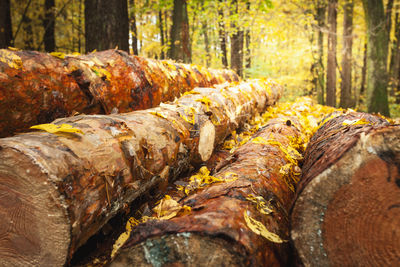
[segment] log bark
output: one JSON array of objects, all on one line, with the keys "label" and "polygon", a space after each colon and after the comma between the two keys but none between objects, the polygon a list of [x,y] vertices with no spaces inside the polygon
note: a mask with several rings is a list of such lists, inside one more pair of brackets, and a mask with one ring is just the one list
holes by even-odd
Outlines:
[{"label": "log bark", "polygon": [[[110,266],[256,266],[287,266],[290,253],[288,243],[289,227],[288,212],[294,196],[294,187],[296,183],[296,174],[299,170],[297,163],[301,158],[300,151],[305,140],[300,130],[305,130],[304,118],[298,118],[304,115],[300,110],[306,110],[305,105],[290,105],[281,114],[298,114],[298,116],[279,116],[271,120],[245,144],[239,147],[225,166],[221,166],[212,176],[221,179],[220,182],[210,184],[192,183],[201,179],[196,175],[188,180],[175,182],[184,190],[174,189],[167,193],[181,207],[190,207],[190,213],[180,211],[172,218],[164,220],[156,214],[145,222],[134,227],[128,239]],[[261,224],[256,228],[263,233],[255,233],[249,226],[256,220]],[[307,113],[310,117],[314,114]]]},{"label": "log bark", "polygon": [[398,263],[400,252],[399,246],[400,234],[398,224],[400,217],[399,206],[400,192],[399,188],[400,144],[400,125],[391,125],[384,119],[368,114],[354,112],[335,117],[327,121],[316,133],[312,138],[306,151],[303,168],[303,175],[297,193],[297,197],[292,214],[292,227],[291,234],[293,242],[302,263],[307,266],[393,266]]},{"label": "log bark", "polygon": [[110,50],[79,56],[66,56],[62,54],[53,54],[64,59],[60,59],[49,54],[27,51],[13,51],[4,49],[0,51],[0,137],[10,136],[14,133],[23,131],[36,124],[49,122],[57,118],[70,116],[75,113],[104,114],[119,112],[126,112],[154,107],[162,102],[171,101],[182,93],[197,87],[203,87],[227,81],[237,81],[239,76],[228,70],[215,70],[202,68],[192,65],[179,64],[169,61],[160,61],[133,56],[119,50]]},{"label": "log bark", "polygon": [[77,248],[97,231],[125,205],[157,185],[168,183],[173,180],[192,165],[196,165],[209,159],[214,148],[234,129],[241,125],[257,112],[262,112],[267,106],[277,102],[281,92],[281,87],[270,80],[254,80],[248,83],[218,85],[216,88],[198,88],[184,95],[176,101],[156,108],[116,115],[81,115],[56,120],[52,123],[60,126],[64,124],[73,126],[72,133],[60,131],[54,134],[46,132],[31,132],[0,140],[0,238],[0,255],[6,266],[47,265],[60,266],[66,263]]}]

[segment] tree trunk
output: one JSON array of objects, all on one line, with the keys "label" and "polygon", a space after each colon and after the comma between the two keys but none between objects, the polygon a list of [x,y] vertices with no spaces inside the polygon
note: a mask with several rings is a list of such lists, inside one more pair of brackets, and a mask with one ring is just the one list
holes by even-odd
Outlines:
[{"label": "tree trunk", "polygon": [[[129,1],[130,7],[130,28],[132,39],[132,50],[134,55],[138,55],[138,47],[137,42],[138,44],[137,35],[136,16],[136,9],[135,0],[131,0]],[[162,40],[163,42],[163,37]]]},{"label": "tree trunk", "polygon": [[67,263],[76,249],[86,242],[88,238],[97,232],[104,224],[127,204],[157,185],[171,182],[180,174],[188,169],[191,164],[197,165],[209,159],[215,146],[221,143],[226,136],[257,113],[265,110],[267,106],[275,103],[280,97],[282,87],[268,80],[254,80],[247,83],[238,84],[232,87],[226,84],[211,88],[197,88],[194,92],[184,95],[173,103],[164,104],[156,108],[124,114],[110,115],[83,115],[55,120],[52,127],[69,125],[73,127],[72,132],[31,132],[0,140],[0,214],[1,236],[5,237],[0,240],[0,257],[12,266],[45,265],[62,266]]},{"label": "tree trunk", "polygon": [[361,73],[361,81],[360,94],[358,100],[359,100],[357,104],[360,104],[361,102],[361,96],[365,94],[366,88],[366,84],[367,66],[368,62],[367,61],[367,57],[368,43],[366,40],[364,46],[363,59],[363,63]]},{"label": "tree trunk", "polygon": [[50,52],[52,52],[56,50],[55,37],[55,2],[54,0],[45,0],[45,13],[43,21],[43,26],[45,30],[44,36],[44,40],[45,51]]},{"label": "tree trunk", "polygon": [[0,83],[0,138],[17,132],[25,130],[32,125],[49,122],[57,118],[72,115],[76,112],[90,114],[125,112],[157,106],[160,102],[171,101],[182,93],[199,86],[204,87],[227,81],[238,81],[238,76],[231,71],[221,70],[214,70],[164,61],[159,61],[133,56],[129,57],[127,53],[116,50],[111,50],[79,56],[66,56],[60,59],[44,53],[25,51],[0,50]]},{"label": "tree trunk", "polygon": [[327,72],[327,97],[326,104],[335,107],[336,105],[336,60],[337,30],[337,0],[329,0],[328,9],[328,31],[329,29],[328,38],[328,49]]},{"label": "tree trunk", "polygon": [[86,48],[87,53],[92,51],[95,49],[100,51],[110,49],[120,49],[129,52],[129,24],[127,4],[127,0],[117,0],[113,1],[101,0],[85,0],[85,26]]},{"label": "tree trunk", "polygon": [[[156,253],[163,251],[170,251],[162,258],[154,259],[153,265],[169,262],[173,266],[288,266],[290,252],[288,242],[289,226],[288,213],[294,194],[294,187],[297,181],[296,174],[299,169],[298,162],[301,158],[299,149],[304,145],[300,130],[305,130],[305,125],[299,123],[304,115],[310,117],[321,114],[303,113],[306,104],[290,105],[267,122],[265,126],[246,143],[238,148],[231,156],[231,161],[217,171],[210,177],[205,169],[200,169],[200,174],[176,183],[182,186],[167,192],[177,204],[178,212],[169,219],[158,219],[160,214],[154,214],[153,219],[134,227],[129,238],[110,266],[128,266],[130,262],[142,266],[149,266],[147,262],[146,250]],[[191,212],[179,212],[180,207],[190,207]],[[221,180],[217,182],[201,183],[212,178]],[[281,115],[290,113],[297,114],[297,117]],[[258,222],[259,226],[251,229]],[[168,217],[168,209],[164,212]],[[154,243],[158,246],[150,248]],[[288,150],[292,156],[287,155]]]},{"label": "tree trunk", "polygon": [[[245,32],[246,53],[245,60],[245,65],[246,69],[250,69],[251,67],[251,50],[250,46],[251,42],[250,27],[248,27]],[[246,4],[247,10],[249,13],[251,5],[250,1],[247,1]]]},{"label": "tree trunk", "polygon": [[186,0],[174,0],[174,5],[173,14],[172,18],[173,20],[170,37],[171,39],[171,44],[169,52],[169,57],[176,60],[181,61],[185,63],[191,63],[191,43],[190,39],[188,18],[187,9],[187,4]]},{"label": "tree trunk", "polygon": [[384,115],[389,115],[389,111],[387,91],[387,69],[386,69],[388,49],[388,35],[386,27],[386,20],[382,0],[363,0],[363,4],[365,13],[365,17],[367,28],[368,45],[367,58],[368,63],[367,68],[367,103],[368,112],[379,112]]},{"label": "tree trunk", "polygon": [[[205,56],[205,63],[206,67],[209,67],[211,62],[210,45],[208,33],[209,29],[208,28],[208,23],[207,18],[201,18],[202,31],[204,36],[204,42],[206,55]],[[201,12],[205,12],[204,2],[202,2],[201,5]]]},{"label": "tree trunk", "polygon": [[159,21],[160,39],[162,48],[161,53],[161,59],[163,59],[165,58],[164,47],[165,49],[165,44],[164,29],[164,22],[162,14],[162,13],[161,9],[158,14]]},{"label": "tree trunk", "polygon": [[390,95],[395,96],[397,87],[398,87],[400,76],[399,78],[400,64],[400,23],[399,12],[396,12],[395,19],[395,40],[391,45],[391,56],[389,73],[390,77],[389,78],[389,82],[391,89]]},{"label": "tree trunk", "polygon": [[324,35],[323,30],[326,25],[325,21],[326,15],[326,9],[327,5],[326,5],[325,1],[318,1],[317,4],[316,17],[318,28],[318,47],[317,80],[318,78],[317,87],[317,99],[319,104],[325,104],[325,80],[324,78],[325,74],[325,70],[323,62],[324,54]]},{"label": "tree trunk", "polygon": [[[244,32],[242,28],[238,25],[238,19],[233,19],[231,23],[232,23],[231,26],[233,30],[233,32],[231,35],[231,69],[232,69],[241,77],[243,77],[243,52],[244,36]],[[232,0],[231,6],[232,4],[233,13],[230,15],[238,15],[238,1],[236,0]]]},{"label": "tree trunk", "polygon": [[399,204],[400,192],[399,188],[400,144],[399,138],[400,126],[390,126],[387,121],[379,117],[364,113],[357,113],[353,112],[330,119],[320,128],[312,138],[307,148],[303,165],[303,176],[297,190],[297,197],[292,214],[292,230],[291,234],[297,253],[305,266],[380,266],[396,266],[400,255],[398,223],[400,219]]},{"label": "tree trunk", "polygon": [[219,0],[218,7],[218,26],[219,30],[218,30],[220,46],[221,47],[222,59],[222,63],[225,68],[228,68],[227,54],[227,50],[226,43],[227,45],[225,26],[224,17],[223,6],[224,0]]},{"label": "tree trunk", "polygon": [[345,108],[349,108],[353,106],[352,87],[352,48],[353,38],[352,34],[353,24],[353,8],[354,4],[353,0],[347,0],[344,5],[343,33],[342,68],[342,74],[340,102],[340,107]]},{"label": "tree trunk", "polygon": [[11,45],[12,39],[12,26],[11,21],[10,4],[10,0],[4,0],[0,1],[0,48],[6,48]]},{"label": "tree trunk", "polygon": [[388,42],[390,42],[390,34],[392,27],[392,12],[393,8],[394,0],[388,0],[386,6],[385,16],[386,18],[386,29],[388,33],[387,38],[388,38]]}]

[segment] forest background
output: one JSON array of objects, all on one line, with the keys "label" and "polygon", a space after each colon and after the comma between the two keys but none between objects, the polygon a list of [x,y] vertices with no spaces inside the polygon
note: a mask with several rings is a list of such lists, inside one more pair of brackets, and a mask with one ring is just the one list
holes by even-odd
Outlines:
[{"label": "forest background", "polygon": [[169,58],[186,63],[192,63],[214,68],[231,68],[244,78],[272,77],[286,86],[283,100],[293,100],[299,96],[313,96],[319,103],[339,107],[350,108],[400,117],[400,2],[396,0],[207,0],[114,0],[0,0],[0,48],[14,47],[20,49],[53,52],[57,57],[67,53],[86,53],[113,48],[121,49],[137,55],[160,59]]}]

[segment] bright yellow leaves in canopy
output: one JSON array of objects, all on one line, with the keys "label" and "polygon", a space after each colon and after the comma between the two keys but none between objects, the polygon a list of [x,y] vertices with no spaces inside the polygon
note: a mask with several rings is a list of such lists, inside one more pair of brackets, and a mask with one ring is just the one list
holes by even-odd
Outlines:
[{"label": "bright yellow leaves in canopy", "polygon": [[75,128],[72,126],[68,124],[54,125],[56,124],[41,124],[39,125],[32,126],[29,128],[34,129],[36,129],[45,131],[51,133],[77,133],[84,134],[82,130]]}]

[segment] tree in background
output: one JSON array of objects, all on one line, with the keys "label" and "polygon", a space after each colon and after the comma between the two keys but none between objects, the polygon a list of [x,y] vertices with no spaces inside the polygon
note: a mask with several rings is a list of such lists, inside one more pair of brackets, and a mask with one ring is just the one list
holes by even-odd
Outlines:
[{"label": "tree in background", "polygon": [[45,12],[43,22],[43,26],[45,30],[44,37],[44,43],[45,51],[50,52],[55,51],[56,49],[55,36],[55,5],[55,1],[53,0],[45,0]]},{"label": "tree in background", "polygon": [[12,36],[11,16],[10,11],[10,0],[0,0],[0,48],[7,48],[5,47],[11,46]]},{"label": "tree in background", "polygon": [[326,100],[326,104],[334,107],[336,104],[336,57],[337,35],[337,8],[338,0],[329,0],[328,5],[328,31],[329,29],[328,38],[328,49],[327,72],[327,82],[326,86],[327,90]]},{"label": "tree in background", "polygon": [[317,0],[315,4],[315,13],[314,17],[317,23],[318,45],[318,55],[316,65],[316,78],[317,80],[315,84],[316,88],[317,96],[317,100],[319,104],[325,104],[325,71],[323,62],[324,54],[324,34],[323,30],[325,29],[326,24],[325,20],[326,16],[327,5],[325,0]]},{"label": "tree in background", "polygon": [[171,41],[169,52],[168,54],[170,58],[181,61],[185,63],[191,63],[191,45],[189,31],[189,26],[187,8],[187,4],[186,0],[174,0],[174,3],[172,21],[173,21],[170,35]]},{"label": "tree in background", "polygon": [[354,4],[353,0],[346,0],[343,8],[344,12],[343,19],[343,36],[342,59],[341,68],[342,66],[341,75],[341,82],[340,107],[344,108],[348,108],[354,106],[354,101],[351,93],[352,89],[352,48],[353,38],[352,34],[353,26],[353,8]]},{"label": "tree in background", "polygon": [[117,47],[122,50],[129,51],[129,25],[127,0],[116,0],[112,1],[102,0],[85,0],[85,27],[86,51],[89,52],[95,49],[100,50],[112,49]]},{"label": "tree in background", "polygon": [[379,112],[384,115],[389,115],[389,111],[387,89],[387,70],[386,66],[387,62],[388,46],[388,35],[386,23],[386,19],[383,2],[382,0],[363,0],[363,5],[365,13],[365,18],[367,29],[368,46],[367,55],[367,104],[368,112]]},{"label": "tree in background", "polygon": [[[245,67],[246,69],[250,69],[251,67],[251,47],[250,49],[251,43],[250,26],[246,28],[245,33],[245,42],[246,46],[245,55]],[[249,12],[251,7],[251,2],[248,0],[246,2],[246,6],[247,12]]]},{"label": "tree in background", "polygon": [[136,11],[135,0],[129,0],[130,18],[129,20],[130,24],[130,34],[132,42],[132,50],[134,55],[138,55],[138,45],[137,34],[136,15]]},{"label": "tree in background", "polygon": [[227,46],[226,48],[227,41],[226,34],[224,17],[224,13],[223,8],[224,0],[219,0],[218,7],[218,25],[219,43],[222,57],[221,58],[223,66],[226,68],[228,67],[227,52]]},{"label": "tree in background", "polygon": [[238,0],[232,0],[231,7],[231,26],[232,30],[231,39],[231,68],[241,77],[243,77],[243,52],[244,36],[244,32],[238,22],[239,18],[239,5]]}]

